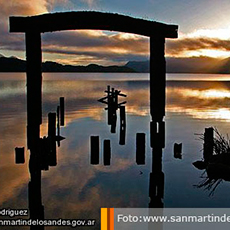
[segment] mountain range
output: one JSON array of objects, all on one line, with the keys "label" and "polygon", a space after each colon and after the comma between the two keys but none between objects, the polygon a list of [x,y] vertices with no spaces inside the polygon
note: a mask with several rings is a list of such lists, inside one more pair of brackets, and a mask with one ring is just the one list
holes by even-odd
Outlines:
[{"label": "mountain range", "polygon": [[[207,73],[230,74],[230,58],[222,59],[200,56],[202,57],[196,57],[180,58],[170,57],[166,58],[166,73]],[[149,60],[143,61],[128,61],[125,65],[121,66],[105,66],[94,64],[90,64],[86,66],[63,65],[55,62],[48,61],[42,63],[42,71],[45,72],[140,72],[145,73],[149,72]],[[0,54],[0,72],[26,72],[26,61],[19,59],[15,57],[5,57]]]}]

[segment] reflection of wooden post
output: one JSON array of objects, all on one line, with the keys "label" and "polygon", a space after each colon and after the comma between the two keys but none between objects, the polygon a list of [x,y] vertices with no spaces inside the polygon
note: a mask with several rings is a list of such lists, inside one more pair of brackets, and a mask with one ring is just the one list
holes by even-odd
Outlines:
[{"label": "reflection of wooden post", "polygon": [[48,136],[50,143],[50,150],[49,165],[51,166],[55,166],[57,165],[56,148],[56,113],[49,113],[48,116]]},{"label": "reflection of wooden post", "polygon": [[174,158],[177,158],[182,159],[182,143],[177,144],[179,143],[174,143]]},{"label": "reflection of wooden post", "polygon": [[211,127],[209,128],[205,128],[204,139],[204,147],[203,156],[205,161],[209,161],[210,157],[213,155],[214,139],[214,135],[213,128]]},{"label": "reflection of wooden post", "polygon": [[60,97],[60,125],[63,126],[65,125],[65,112],[64,101],[64,97]]},{"label": "reflection of wooden post", "polygon": [[91,136],[91,164],[95,165],[99,164],[99,136]]},{"label": "reflection of wooden post", "polygon": [[125,126],[126,124],[126,117],[125,106],[120,106],[120,124],[121,126]]},{"label": "reflection of wooden post", "polygon": [[56,135],[56,113],[49,113],[48,116],[48,137],[54,139],[55,139]]},{"label": "reflection of wooden post", "polygon": [[41,37],[39,32],[26,32],[26,48],[27,70],[27,143],[29,150],[33,144],[34,146],[36,141],[39,141],[40,129],[39,127],[42,122],[42,84],[41,65],[42,61],[41,52]]},{"label": "reflection of wooden post", "polygon": [[136,136],[136,163],[139,165],[144,165],[145,163],[145,133],[137,133]]},{"label": "reflection of wooden post", "polygon": [[112,112],[115,112],[112,114],[111,121],[111,133],[116,133],[116,129],[117,117],[116,110]]},{"label": "reflection of wooden post", "polygon": [[119,144],[121,145],[125,145],[126,129],[126,117],[125,106],[120,106],[120,137]]},{"label": "reflection of wooden post", "polygon": [[104,155],[104,165],[110,165],[111,155],[111,151],[110,140],[104,140],[104,144],[103,148],[104,146],[103,150],[105,151],[103,151]]},{"label": "reflection of wooden post", "polygon": [[25,163],[24,148],[25,147],[19,147],[21,148],[17,147],[15,149],[15,163],[18,164],[24,164]]},{"label": "reflection of wooden post", "polygon": [[59,140],[60,134],[60,106],[57,106],[57,138],[58,136],[57,142],[59,148],[60,146],[60,138]]},{"label": "reflection of wooden post", "polygon": [[150,111],[152,119],[150,126],[150,135],[152,151],[152,172],[150,175],[150,187],[149,191],[150,201],[149,207],[163,207],[163,203],[162,200],[164,192],[164,174],[162,171],[162,150],[165,146],[165,124],[163,120],[165,115],[165,101],[166,71],[164,51],[165,47],[165,37],[150,37]]},{"label": "reflection of wooden post", "polygon": [[49,163],[50,147],[50,143],[48,138],[44,137],[42,138],[44,139],[40,138],[41,154],[40,152],[41,156],[40,155],[41,162],[41,170],[49,170]]}]

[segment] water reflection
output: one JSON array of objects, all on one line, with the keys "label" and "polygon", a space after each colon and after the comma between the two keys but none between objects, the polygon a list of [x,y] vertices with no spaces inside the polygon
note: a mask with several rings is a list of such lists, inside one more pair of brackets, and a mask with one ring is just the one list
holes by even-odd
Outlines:
[{"label": "water reflection", "polygon": [[[41,189],[46,218],[79,218],[94,217],[99,219],[99,207],[148,207],[149,199],[149,175],[151,167],[151,155],[149,129],[149,85],[147,81],[120,81],[69,80],[46,80],[44,76],[43,105],[43,123],[41,127],[41,136],[47,135],[47,114],[51,111],[55,112],[58,101],[60,95],[66,98],[66,128],[62,130],[62,135],[68,138],[59,150],[57,158],[59,163],[56,167],[42,173],[42,185]],[[230,125],[224,121],[229,120],[229,82],[172,82],[167,82],[166,150],[163,159],[165,178],[165,186],[164,207],[208,207],[213,206],[218,207],[230,207],[230,202],[226,199],[229,187],[226,183],[215,197],[210,201],[203,193],[193,189],[199,175],[190,165],[200,155],[199,151],[202,147],[197,143],[193,134],[201,132],[207,124],[216,125],[227,134]],[[28,194],[27,187],[29,181],[28,162],[28,152],[26,156],[26,163],[22,165],[14,165],[14,146],[26,146],[25,139],[26,135],[25,82],[21,81],[6,80],[0,82],[1,93],[0,98],[1,107],[0,116],[0,130],[2,130],[0,160],[0,207],[27,208],[27,198]],[[126,106],[127,121],[125,146],[119,145],[120,132],[112,135],[106,124],[106,113],[103,109],[103,105],[98,104],[97,100],[108,84],[128,95],[128,102]],[[102,140],[109,138],[111,140],[112,158],[110,167],[106,167],[101,164],[93,167],[89,165],[89,135],[99,135]],[[146,133],[146,165],[136,166],[135,161],[135,153],[136,133]],[[172,153],[174,142],[183,142],[183,162],[174,160]],[[181,191],[182,186],[184,190],[183,195]]]}]

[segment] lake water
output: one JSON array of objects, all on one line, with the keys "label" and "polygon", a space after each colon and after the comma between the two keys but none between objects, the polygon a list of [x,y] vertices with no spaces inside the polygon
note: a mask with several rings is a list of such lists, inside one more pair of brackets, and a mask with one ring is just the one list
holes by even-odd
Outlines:
[{"label": "lake water", "polygon": [[[148,74],[70,73],[44,73],[43,78],[43,123],[41,127],[41,136],[47,135],[47,113],[56,111],[60,96],[65,97],[66,105],[66,126],[61,129],[61,135],[66,137],[58,151],[58,165],[42,172],[42,200],[45,211],[45,219],[62,218],[67,219],[88,218],[97,219],[97,229],[99,229],[100,207],[148,207],[149,201],[149,174],[151,170],[151,150],[149,140],[149,89]],[[166,116],[166,145],[163,156],[163,169],[165,176],[164,207],[230,207],[230,200],[228,196],[230,191],[230,183],[225,181],[218,186],[213,196],[209,196],[209,192],[193,187],[201,181],[202,172],[193,167],[192,162],[202,159],[202,143],[195,134],[204,133],[204,129],[211,126],[215,127],[224,135],[230,132],[230,80],[230,75],[214,75],[168,74]],[[28,183],[30,179],[28,167],[29,151],[26,152],[26,164],[16,166],[14,156],[14,148],[18,146],[26,146],[26,85],[24,73],[0,73],[0,80],[0,209],[5,208],[17,209],[28,208]],[[126,146],[119,145],[119,124],[115,135],[111,134],[107,121],[105,106],[97,101],[97,100],[105,95],[104,91],[108,85],[120,90],[127,95],[126,116],[127,121],[126,140]],[[99,135],[101,143],[104,139],[111,139],[112,154],[111,167],[103,166],[101,156],[100,165],[89,165],[89,140],[91,135]],[[136,143],[136,135],[139,131],[146,133],[146,166],[140,166],[135,163]],[[183,156],[181,160],[173,158],[173,146],[175,142],[183,144]]]}]

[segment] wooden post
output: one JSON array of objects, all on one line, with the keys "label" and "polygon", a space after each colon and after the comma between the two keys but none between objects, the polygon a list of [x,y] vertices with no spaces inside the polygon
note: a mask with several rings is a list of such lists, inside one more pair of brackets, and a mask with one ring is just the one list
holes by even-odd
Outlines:
[{"label": "wooden post", "polygon": [[145,133],[137,133],[136,136],[136,163],[139,165],[144,165],[145,163]]},{"label": "wooden post", "polygon": [[56,113],[49,113],[48,116],[48,136],[50,144],[50,148],[49,165],[52,166],[56,166],[57,164],[56,147]]},{"label": "wooden post", "polygon": [[104,157],[104,165],[110,165],[111,155],[111,149],[110,140],[104,140],[103,152],[104,154],[103,153]]},{"label": "wooden post", "polygon": [[118,97],[119,91],[117,90],[115,90],[114,95],[114,110],[117,110],[118,108]]},{"label": "wooden post", "polygon": [[116,133],[116,129],[117,119],[116,109],[115,111],[113,111],[111,119],[111,133]]},{"label": "wooden post", "polygon": [[150,175],[150,185],[149,194],[150,200],[149,207],[156,207],[160,208],[163,207],[163,202],[162,200],[164,191],[164,187],[162,183],[164,183],[164,174],[162,171],[162,150],[165,146],[165,125],[164,121],[165,111],[165,98],[166,76],[166,66],[164,53],[165,53],[165,37],[152,37],[151,35],[150,40],[150,112],[152,119],[150,126],[150,139],[152,150],[152,172]]},{"label": "wooden post", "polygon": [[48,116],[48,137],[54,139],[55,139],[56,135],[56,113],[49,113]]},{"label": "wooden post", "polygon": [[126,115],[125,106],[120,106],[120,126],[126,126]]},{"label": "wooden post", "polygon": [[121,145],[125,145],[126,131],[126,117],[125,106],[120,106],[120,137],[119,144]]},{"label": "wooden post", "polygon": [[60,118],[61,122],[60,120],[60,125],[63,126],[65,125],[65,110],[64,101],[64,97],[60,97]]},{"label": "wooden post", "polygon": [[95,165],[99,164],[99,136],[91,136],[91,164]]},{"label": "wooden post", "polygon": [[110,85],[108,88],[109,92],[108,90],[108,125],[111,125],[112,123],[112,122],[113,108],[112,110],[113,100],[114,88],[112,88],[111,92],[110,89]]},{"label": "wooden post", "polygon": [[[44,206],[42,205],[41,184],[41,151],[40,138],[31,148],[30,153],[31,151],[29,162],[29,167],[30,175],[31,179],[28,186],[28,197],[29,201],[30,219],[35,220],[43,220],[44,218]],[[44,226],[31,226],[31,230],[44,229]]]},{"label": "wooden post", "polygon": [[39,32],[26,32],[26,48],[27,70],[27,145],[29,150],[32,145],[36,144],[33,142],[39,141],[40,135],[40,125],[42,122],[42,82],[41,65],[42,61],[41,50],[41,36]]},{"label": "wooden post", "polygon": [[40,138],[41,154],[41,158],[40,156],[41,162],[41,170],[47,170],[45,171],[49,170],[49,163],[50,147],[50,143],[48,138],[47,137],[43,137],[43,138],[44,139]]},{"label": "wooden post", "polygon": [[182,159],[182,143],[178,144],[179,143],[175,143],[174,146],[174,158]]},{"label": "wooden post", "polygon": [[166,66],[164,52],[165,54],[165,38],[161,37],[156,38],[154,37],[150,37],[150,110],[153,122],[154,121],[162,121],[162,120],[165,115],[165,96],[166,76]]},{"label": "wooden post", "polygon": [[25,163],[24,148],[25,147],[16,147],[15,150],[15,163],[18,164],[24,164]]},{"label": "wooden post", "polygon": [[213,130],[214,131],[212,127],[208,128],[205,128],[204,139],[204,145],[203,149],[204,149],[203,153],[204,161],[208,162],[210,160],[210,156],[211,158],[213,154],[214,142],[214,134]]}]

